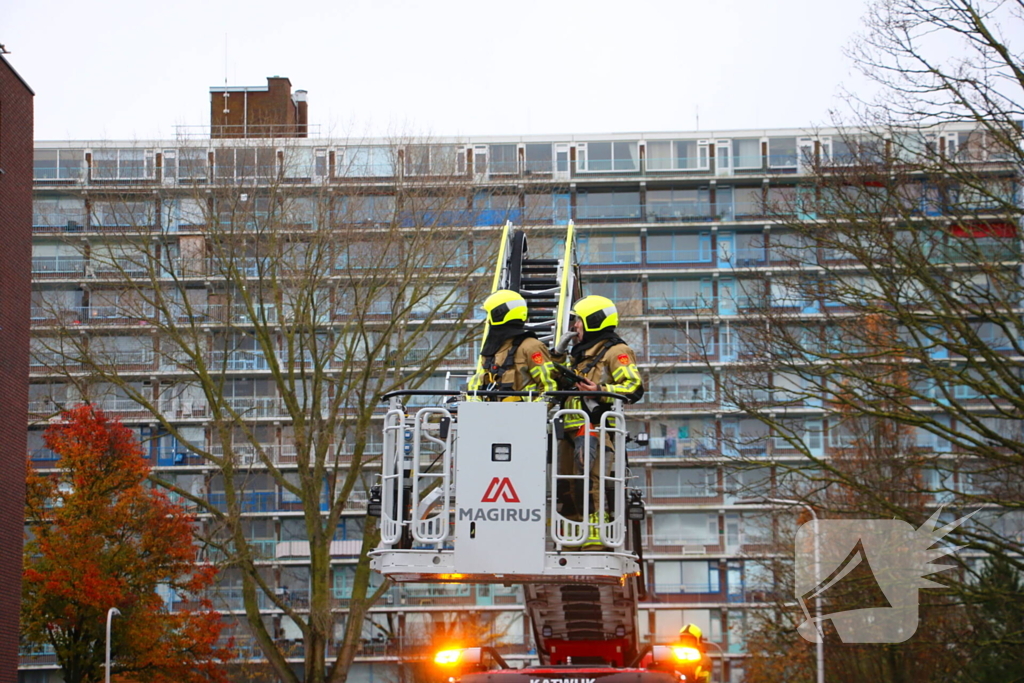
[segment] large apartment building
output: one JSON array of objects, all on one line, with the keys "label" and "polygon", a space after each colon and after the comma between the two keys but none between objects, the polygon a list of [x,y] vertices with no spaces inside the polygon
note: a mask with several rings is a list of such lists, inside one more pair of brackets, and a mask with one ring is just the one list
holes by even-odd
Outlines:
[{"label": "large apartment building", "polygon": [[[246,408],[261,448],[246,447],[254,471],[247,499],[252,542],[263,549],[268,580],[298,602],[309,588],[308,547],[294,495],[257,471],[264,456],[286,471],[296,467],[289,423],[273,390],[264,353],[249,341],[220,344],[226,329],[235,335],[254,310],[228,301],[224,271],[211,265],[209,233],[241,195],[256,206],[271,185],[277,197],[295,197],[299,217],[289,221],[289,244],[337,214],[321,208],[359,201],[358,216],[330,226],[356,235],[402,217],[402,195],[413,181],[437,180],[447,193],[444,220],[463,230],[461,264],[491,251],[496,227],[508,221],[527,229],[533,254],[555,253],[569,220],[577,227],[585,293],[606,295],[619,305],[622,335],[632,343],[647,379],[648,395],[631,409],[631,431],[650,434],[649,445],[633,447],[629,459],[634,482],[645,491],[648,598],[640,608],[640,633],[654,641],[668,642],[687,621],[699,624],[720,650],[711,652],[728,681],[743,680],[746,614],[772,590],[768,557],[771,505],[740,505],[741,498],[770,496],[780,477],[776,463],[799,464],[801,453],[724,398],[720,371],[741,360],[743,345],[735,332],[759,305],[795,306],[783,293],[790,278],[812,267],[794,255],[779,207],[795,207],[814,169],[853,163],[848,136],[840,131],[800,129],[477,137],[416,141],[327,139],[309,129],[304,91],[291,92],[287,79],[271,79],[268,88],[212,89],[210,134],[172,140],[37,142],[34,180],[32,329],[38,345],[31,369],[28,458],[35,468],[52,468],[54,455],[41,444],[41,425],[61,407],[86,398],[84,385],[100,383],[73,368],[74,356],[54,349],[56,338],[85,338],[170,417],[187,439],[219,452],[207,404],[200,394],[164,392],[180,371],[161,350],[146,304],[124,288],[124,278],[150,278],[153,288],[184,282],[191,315],[206,315],[210,356],[222,360],[236,409]],[[414,584],[390,588],[370,616],[388,629],[368,627],[353,676],[358,682],[393,673],[400,654],[416,647],[435,614],[490,614],[506,656],[529,658],[531,646],[519,587]],[[210,465],[159,429],[149,412],[118,386],[108,385],[87,396],[146,438],[153,466],[172,481],[215,504],[225,491]],[[366,492],[357,490],[331,547],[336,605],[344,610],[362,534]],[[818,456],[845,445],[813,400],[802,405],[806,446]],[[466,344],[450,354],[424,386],[440,389],[471,373],[476,351]],[[949,155],[971,146],[972,128],[952,125],[927,131],[923,148]],[[316,318],[325,335],[347,313],[344,294],[324,290],[324,312]],[[22,653],[23,680],[44,681],[54,661],[46,652]],[[909,175],[922,215],[942,210],[928,177]],[[214,602],[227,613],[241,613],[240,589],[228,570]],[[268,604],[265,611],[281,639],[296,638],[296,630]],[[1012,170],[997,157],[977,159],[993,178],[1012,177]],[[764,297],[752,297],[746,284],[771,271]],[[160,253],[162,272],[125,265],[143,262]],[[258,254],[236,264],[259,278]],[[803,302],[794,313],[814,318],[814,302]],[[262,307],[267,322],[289,311]],[[284,100],[271,107],[263,98],[273,91]],[[739,456],[748,466],[731,468]]]}]

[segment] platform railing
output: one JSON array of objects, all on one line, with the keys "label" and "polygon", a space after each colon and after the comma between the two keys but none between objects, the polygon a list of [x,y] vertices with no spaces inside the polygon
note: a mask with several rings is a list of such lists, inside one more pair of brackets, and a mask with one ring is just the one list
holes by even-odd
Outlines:
[{"label": "platform railing", "polygon": [[382,544],[392,546],[399,542],[402,532],[404,508],[404,498],[403,463],[404,457],[403,446],[405,427],[405,414],[397,398],[392,398],[384,422],[382,466],[382,508],[380,522]]},{"label": "platform railing", "polygon": [[[451,488],[451,475],[454,463],[452,448],[453,427],[451,414],[446,408],[424,407],[416,413],[413,437],[412,478],[412,495],[413,509],[410,522],[413,539],[418,542],[433,544],[439,548],[448,538],[450,534],[454,501]],[[424,470],[423,456],[425,444],[432,444],[442,449],[440,455],[440,471],[435,471],[430,462]],[[446,432],[441,439],[433,434],[435,423],[439,432]],[[435,415],[441,417],[438,423],[428,422],[429,418]],[[441,427],[447,421],[447,430]]]}]

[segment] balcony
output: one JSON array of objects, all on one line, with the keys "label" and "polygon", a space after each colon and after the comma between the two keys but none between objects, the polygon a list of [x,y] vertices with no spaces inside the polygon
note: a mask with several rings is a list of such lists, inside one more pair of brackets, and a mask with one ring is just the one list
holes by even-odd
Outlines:
[{"label": "balcony", "polygon": [[107,397],[94,402],[95,407],[101,410],[110,417],[115,417],[139,419],[151,415],[148,411],[131,398],[121,397]]},{"label": "balcony", "polygon": [[135,370],[152,369],[155,361],[155,352],[151,349],[136,349],[138,350],[107,352],[99,352],[94,359],[96,367],[113,368],[121,370]]},{"label": "balcony", "polygon": [[703,295],[695,295],[693,296],[669,297],[651,297],[648,301],[648,308],[651,314],[678,312],[678,311],[711,313],[715,311],[717,301],[715,297]]},{"label": "balcony", "polygon": [[[243,513],[259,513],[274,512],[278,510],[277,493],[273,491],[241,491],[236,494],[235,501],[239,511]],[[216,509],[222,512],[227,512],[228,506],[226,493],[212,492],[207,495],[207,502]]]},{"label": "balcony", "polygon": [[79,316],[72,324],[117,325],[136,324],[140,325],[155,324],[156,311],[147,305],[134,305],[120,304],[118,305],[107,305],[85,306],[78,309]]},{"label": "balcony", "polygon": [[656,386],[654,390],[650,391],[646,398],[661,403],[675,404],[684,410],[700,410],[716,408],[719,404],[714,387],[700,386],[671,385],[669,386]]},{"label": "balcony", "polygon": [[617,221],[640,221],[642,212],[641,205],[637,204],[597,204],[593,205],[577,205],[576,210],[576,222]]},{"label": "balcony", "polygon": [[742,268],[766,265],[767,261],[767,250],[763,247],[748,247],[736,249],[735,253],[729,255],[725,258],[719,257],[719,265],[725,267]]},{"label": "balcony", "polygon": [[712,264],[712,254],[710,249],[706,249],[687,250],[683,249],[661,250],[648,250],[646,253],[646,262],[651,265],[674,264],[688,264],[701,265],[709,268]]},{"label": "balcony", "polygon": [[33,213],[32,232],[37,234],[82,232],[87,224],[87,214],[83,211],[66,211],[57,213]]},{"label": "balcony", "polygon": [[209,406],[204,399],[198,399],[179,397],[172,397],[168,398],[161,398],[158,404],[158,408],[165,417],[170,420],[180,420],[203,419],[209,418],[211,414]]},{"label": "balcony", "polygon": [[224,398],[225,408],[237,413],[242,419],[252,419],[282,417],[288,417],[287,409],[278,397],[265,396],[263,397],[228,397]]},{"label": "balcony", "polygon": [[43,447],[28,450],[28,460],[38,467],[47,468],[54,467],[60,456],[50,448]]},{"label": "balcony", "polygon": [[233,350],[229,351],[211,351],[209,364],[215,369],[223,369],[227,371],[260,371],[269,370],[269,365],[262,350]]},{"label": "balcony", "polygon": [[710,203],[706,202],[682,203],[659,203],[649,203],[646,208],[646,221],[650,223],[675,222],[697,222],[710,221],[714,219]]},{"label": "balcony", "polygon": [[39,279],[60,279],[84,277],[86,273],[88,260],[80,256],[53,256],[49,257],[33,257],[31,267],[33,277]]}]

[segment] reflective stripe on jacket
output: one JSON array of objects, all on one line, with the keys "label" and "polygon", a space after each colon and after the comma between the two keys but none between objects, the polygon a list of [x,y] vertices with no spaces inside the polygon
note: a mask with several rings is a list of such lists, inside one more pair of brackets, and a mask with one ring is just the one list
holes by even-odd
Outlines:
[{"label": "reflective stripe on jacket", "polygon": [[[481,368],[469,381],[468,388],[470,392],[487,390],[492,383],[497,385],[495,389],[511,391],[533,391],[538,392],[553,391],[557,389],[557,384],[554,378],[554,368],[549,351],[544,343],[534,337],[527,337],[518,345],[512,365],[499,377],[495,377],[491,369],[499,370],[505,365],[508,353],[515,340],[511,339],[505,341],[496,353],[490,367],[485,367],[485,359],[481,359]],[[542,400],[539,396],[535,400]]]},{"label": "reflective stripe on jacket", "polygon": [[[581,359],[573,359],[573,371],[583,376],[598,386],[599,390],[623,395],[637,401],[643,393],[643,382],[636,364],[635,354],[627,344],[621,343],[608,347],[602,351],[604,344],[599,344],[588,350]],[[583,425],[585,421],[581,416],[569,414],[562,419],[566,429],[577,429]],[[566,400],[565,407],[572,409],[582,409],[583,404],[579,398],[574,397]],[[598,352],[602,357],[594,364],[593,360]],[[610,399],[602,399],[604,403]]]}]

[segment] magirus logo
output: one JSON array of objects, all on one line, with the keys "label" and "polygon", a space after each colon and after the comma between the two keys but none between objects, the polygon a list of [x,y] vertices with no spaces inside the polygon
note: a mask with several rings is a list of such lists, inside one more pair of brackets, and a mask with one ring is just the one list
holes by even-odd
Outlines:
[{"label": "magirus logo", "polygon": [[[942,586],[924,577],[951,568],[933,562],[958,550],[959,546],[939,545],[944,537],[971,517],[972,513],[936,529],[939,509],[919,529],[902,520],[812,520],[800,526],[796,538],[796,592],[806,620],[797,628],[800,635],[812,643],[823,637],[822,622],[831,621],[843,643],[897,643],[907,641],[918,629],[919,589]],[[822,614],[820,620],[814,615],[817,597],[840,610]],[[873,605],[843,610],[842,606],[865,604],[873,592]]]},{"label": "magirus logo", "polygon": [[491,481],[481,500],[482,503],[493,503],[497,502],[500,495],[503,502],[510,503],[521,503],[520,499],[508,477],[494,477]]}]

